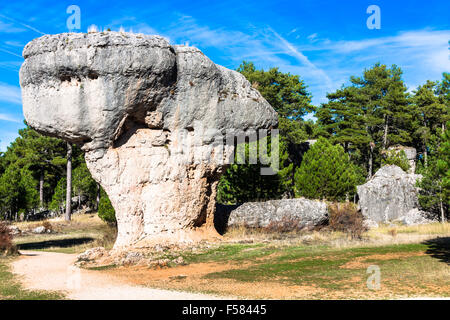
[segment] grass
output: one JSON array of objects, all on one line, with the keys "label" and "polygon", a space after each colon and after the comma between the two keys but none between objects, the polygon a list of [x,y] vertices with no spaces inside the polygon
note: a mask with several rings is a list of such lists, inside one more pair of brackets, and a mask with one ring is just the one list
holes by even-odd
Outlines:
[{"label": "grass", "polygon": [[14,275],[10,272],[9,268],[9,264],[13,258],[11,257],[0,257],[0,300],[55,300],[62,299],[65,297],[59,293],[54,292],[42,291],[37,291],[25,290],[14,277]]},{"label": "grass", "polygon": [[[251,230],[245,231],[241,229],[228,234],[224,239],[229,243],[221,243],[200,251],[186,250],[180,254],[188,264],[193,266],[189,269],[181,267],[179,272],[184,276],[180,279],[176,278],[176,266],[172,272],[164,271],[171,276],[166,279],[160,277],[163,271],[148,271],[148,278],[144,272],[137,283],[168,289],[174,289],[228,295],[240,294],[243,298],[332,299],[370,299],[375,298],[380,299],[424,296],[431,297],[450,297],[450,224],[432,224],[412,227],[396,226],[397,233],[393,237],[389,231],[394,226],[383,226],[367,233],[362,241],[350,239],[341,233],[314,232],[296,234],[292,233],[282,236]],[[367,283],[369,275],[367,271],[370,265],[379,266],[381,273],[381,288],[377,290],[368,290]],[[252,243],[241,243],[235,239],[250,238]],[[305,236],[309,240],[307,244],[302,240]],[[258,290],[255,286],[266,289]]]},{"label": "grass", "polygon": [[[36,234],[28,233],[14,238],[14,242],[21,250],[37,250],[67,253],[80,253],[92,247],[99,246],[103,246],[111,249],[115,239],[115,229],[109,226],[99,219],[96,214],[81,214],[79,215],[74,215],[72,221],[67,222],[60,218],[53,219],[48,221],[53,229],[55,233],[47,234]],[[63,295],[59,293],[46,291],[26,290],[21,286],[19,282],[10,271],[9,265],[16,257],[12,256],[8,257],[0,257],[0,300],[8,299],[15,300],[47,300],[64,299]],[[14,224],[22,230],[29,230],[42,225],[44,222],[22,222]]]},{"label": "grass", "polygon": [[[89,269],[122,276],[136,284],[167,289],[183,290],[249,298],[304,299],[381,299],[426,296],[450,297],[450,224],[434,223],[420,226],[383,225],[364,234],[363,240],[356,240],[341,232],[318,231],[278,233],[244,228],[231,229],[220,242],[184,250],[169,250],[161,253],[161,258],[173,259],[181,256],[187,262],[187,266],[170,265],[170,268],[152,269],[110,266],[93,267]],[[68,253],[78,253],[95,246],[111,248],[114,241],[114,231],[94,215],[77,215],[71,222],[55,219],[50,222],[56,233],[39,235],[29,234],[16,238],[15,242],[20,248]],[[7,266],[11,258],[1,258],[0,263],[0,297],[14,299],[50,299],[59,297],[52,293],[24,291],[14,279]],[[381,289],[369,290],[367,286],[367,267],[376,264],[381,270]],[[34,227],[42,223],[23,223],[18,225],[22,230]]]},{"label": "grass", "polygon": [[[111,249],[115,240],[115,228],[108,225],[98,218],[97,214],[79,214],[73,216],[72,220],[68,222],[60,218],[49,220],[54,232],[50,234],[27,234],[14,238],[14,242],[21,250],[38,250],[65,253],[80,253],[90,248],[100,246]],[[15,224],[22,230],[32,229],[43,224],[40,222],[23,222]]]}]

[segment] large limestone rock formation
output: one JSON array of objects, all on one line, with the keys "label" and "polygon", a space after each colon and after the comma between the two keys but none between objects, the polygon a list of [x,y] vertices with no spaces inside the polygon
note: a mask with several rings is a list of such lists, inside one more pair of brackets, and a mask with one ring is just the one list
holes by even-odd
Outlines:
[{"label": "large limestone rock formation", "polygon": [[94,179],[99,182],[108,194],[115,209],[118,223],[118,236],[115,247],[159,241],[190,241],[197,236],[207,236],[212,230],[217,181],[224,167],[222,160],[230,154],[232,146],[225,146],[221,152],[223,135],[237,129],[246,130],[273,127],[277,125],[277,115],[271,107],[241,74],[215,64],[196,48],[170,45],[163,37],[127,33],[108,32],[104,33],[71,33],[43,36],[28,43],[23,52],[25,61],[20,70],[24,115],[29,125],[43,134],[55,136],[80,145],[86,153],[86,161]]},{"label": "large limestone rock formation", "polygon": [[362,213],[366,218],[376,222],[387,222],[395,220],[400,220],[410,215],[409,213],[414,211],[418,206],[418,190],[416,186],[417,179],[421,176],[407,173],[397,166],[393,165],[386,165],[379,169],[373,177],[366,183],[357,187],[357,191],[359,198],[359,203]]}]

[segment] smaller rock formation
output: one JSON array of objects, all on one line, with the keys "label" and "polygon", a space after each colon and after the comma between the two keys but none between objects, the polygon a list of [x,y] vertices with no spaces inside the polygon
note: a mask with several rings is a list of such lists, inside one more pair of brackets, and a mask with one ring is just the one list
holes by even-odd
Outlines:
[{"label": "smaller rock formation", "polygon": [[387,222],[402,218],[408,215],[409,211],[418,207],[418,189],[416,186],[416,182],[420,175],[406,173],[400,167],[393,165],[388,165],[380,168],[372,178],[365,184],[357,187],[357,191],[359,198],[359,203],[362,213],[366,218],[378,223],[381,222]]},{"label": "smaller rock formation", "polygon": [[319,225],[325,222],[328,217],[328,211],[326,203],[321,201],[305,199],[306,198],[298,198],[294,199],[271,200],[264,202],[250,202],[240,205],[230,206],[218,205],[216,211],[216,225],[226,223],[227,227],[236,226],[240,226],[244,225],[251,228],[264,228],[268,226],[272,223],[282,222],[283,220],[294,221],[298,222],[300,227],[309,227]]}]

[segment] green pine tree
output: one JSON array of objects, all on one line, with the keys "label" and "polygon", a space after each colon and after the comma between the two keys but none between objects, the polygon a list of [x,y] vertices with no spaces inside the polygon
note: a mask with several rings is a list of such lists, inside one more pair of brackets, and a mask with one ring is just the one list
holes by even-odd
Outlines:
[{"label": "green pine tree", "polygon": [[362,182],[363,178],[357,168],[351,162],[348,155],[340,145],[332,145],[326,138],[320,138],[305,154],[301,165],[297,170],[295,174],[295,191],[297,196],[301,196],[313,199],[325,199],[335,201],[341,201],[347,199],[355,195],[356,190],[356,185]]}]

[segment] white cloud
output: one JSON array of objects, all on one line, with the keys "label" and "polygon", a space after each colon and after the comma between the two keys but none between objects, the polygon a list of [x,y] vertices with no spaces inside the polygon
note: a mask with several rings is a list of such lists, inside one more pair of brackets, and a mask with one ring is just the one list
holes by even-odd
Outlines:
[{"label": "white cloud", "polygon": [[18,72],[20,68],[20,66],[22,62],[16,61],[0,61],[0,68],[12,71]]},{"label": "white cloud", "polygon": [[0,83],[0,101],[8,102],[11,103],[16,104],[20,104],[22,103],[21,98],[21,94],[20,87],[15,86],[3,83]]},{"label": "white cloud", "polygon": [[20,119],[13,115],[8,114],[0,113],[0,121],[5,121],[18,123],[22,123],[23,121],[24,120]]},{"label": "white cloud", "polygon": [[[17,24],[30,30],[40,34],[42,35],[46,34],[44,33],[30,25],[19,21],[13,18],[0,14],[0,17],[7,20],[12,22],[13,24]],[[8,25],[6,30],[14,30],[14,27],[13,28],[10,24],[8,29]],[[21,32],[26,31],[20,28],[15,28],[17,30],[20,30],[15,32]],[[10,32],[12,31],[9,31]]]},{"label": "white cloud", "polygon": [[309,35],[307,38],[311,41],[315,40],[317,38],[318,34],[316,33],[312,33],[314,34]]},{"label": "white cloud", "polygon": [[24,44],[18,41],[5,41],[4,44],[8,46],[15,47],[20,47],[18,48],[24,47]]},{"label": "white cloud", "polygon": [[0,152],[4,152],[6,151],[8,146],[18,137],[18,132],[10,132],[6,131],[8,132],[0,132]]}]

